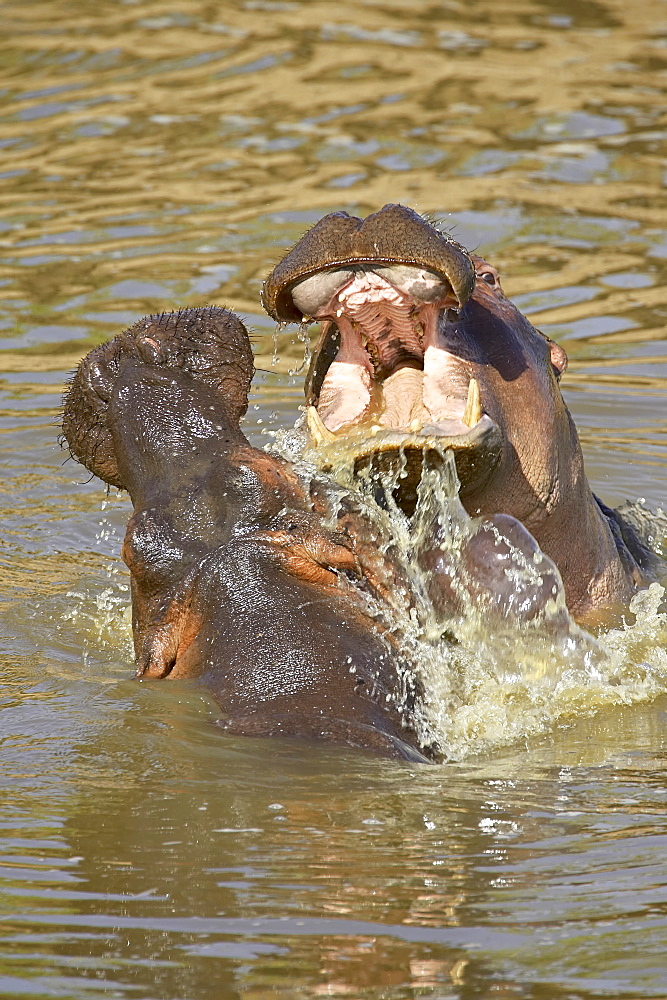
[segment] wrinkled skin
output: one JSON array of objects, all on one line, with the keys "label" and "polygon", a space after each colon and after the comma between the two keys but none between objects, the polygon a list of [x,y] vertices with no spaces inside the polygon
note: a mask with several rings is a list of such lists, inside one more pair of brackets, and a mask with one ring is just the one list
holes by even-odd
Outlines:
[{"label": "wrinkled skin", "polygon": [[73,456],[106,482],[128,490],[134,507],[122,553],[130,570],[137,672],[139,678],[199,678],[211,691],[225,713],[221,725],[229,732],[248,735],[285,735],[364,748],[394,757],[426,761],[408,719],[414,695],[395,641],[369,615],[363,591],[381,600],[390,585],[390,572],[375,551],[366,558],[359,540],[364,531],[351,510],[341,511],[337,531],[321,527],[334,520],[323,499],[306,491],[286,463],[251,447],[239,428],[254,367],[246,330],[232,312],[211,308],[150,317],[91,353],[80,364],[64,400],[63,430]]},{"label": "wrinkled skin", "polygon": [[[594,497],[586,480],[578,436],[557,384],[568,360],[563,350],[534,328],[503,293],[496,269],[480,258],[463,251],[409,209],[390,204],[364,221],[339,212],[324,218],[281,261],[265,283],[264,302],[277,320],[287,320],[302,311],[323,324],[307,385],[308,427],[324,468],[328,457],[348,454],[356,469],[392,468],[392,462],[405,461],[408,474],[394,497],[409,515],[413,512],[423,458],[437,463],[445,445],[455,451],[462,500],[469,514],[489,519],[509,515],[521,551],[530,549],[533,538],[560,570],[570,613],[579,621],[592,624],[614,620],[639,586],[651,578],[652,558],[628,526]],[[469,557],[493,590],[492,558],[487,540]],[[436,552],[422,560],[437,577],[441,561]],[[461,255],[465,255],[473,279],[469,282]],[[416,248],[411,269],[409,259],[411,241]],[[446,588],[435,603],[447,604]],[[369,228],[375,240],[363,238]],[[374,259],[371,243],[380,249]]]}]

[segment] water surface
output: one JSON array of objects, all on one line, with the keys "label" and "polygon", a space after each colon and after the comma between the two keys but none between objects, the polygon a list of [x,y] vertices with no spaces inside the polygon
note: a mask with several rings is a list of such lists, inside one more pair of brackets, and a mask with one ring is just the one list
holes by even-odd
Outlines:
[{"label": "water surface", "polygon": [[56,442],[59,399],[66,376],[83,354],[146,312],[214,302],[238,309],[252,331],[259,369],[246,427],[254,444],[267,443],[263,429],[292,426],[301,400],[301,378],[288,375],[303,355],[295,327],[282,333],[273,365],[273,327],[259,305],[260,282],[285,249],[325,212],[341,208],[364,215],[393,200],[431,214],[499,267],[507,293],[571,356],[563,387],[583,440],[589,478],[606,503],[643,500],[655,510],[667,500],[666,167],[667,4],[662,0],[519,0],[404,4],[388,0],[207,3],[203,0],[6,0],[0,4],[0,393],[0,574],[1,898],[0,994],[10,997],[202,999],[245,997],[466,998],[658,998],[667,996],[666,694],[660,663],[665,625],[647,611],[633,674],[639,695],[576,699],[554,720],[545,695],[525,725],[509,701],[500,720],[479,715],[458,758],[443,767],[400,765],[331,748],[223,737],[212,724],[217,710],[196,687],[132,683],[127,573],[117,557],[129,504],[65,459]]}]

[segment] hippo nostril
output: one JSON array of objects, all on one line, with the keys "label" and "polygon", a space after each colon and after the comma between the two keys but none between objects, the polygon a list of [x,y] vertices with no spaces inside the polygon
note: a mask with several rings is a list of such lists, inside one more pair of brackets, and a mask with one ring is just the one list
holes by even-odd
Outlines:
[{"label": "hippo nostril", "polygon": [[107,369],[100,362],[94,361],[90,361],[87,367],[87,381],[90,388],[102,401],[108,403],[111,397],[112,387],[112,381],[108,376]]},{"label": "hippo nostril", "polygon": [[140,337],[136,342],[138,351],[143,361],[156,364],[160,362],[160,347],[155,339],[148,337]]}]

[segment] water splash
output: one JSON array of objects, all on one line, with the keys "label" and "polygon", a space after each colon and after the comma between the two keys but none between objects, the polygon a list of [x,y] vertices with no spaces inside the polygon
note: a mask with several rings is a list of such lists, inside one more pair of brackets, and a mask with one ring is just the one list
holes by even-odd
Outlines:
[{"label": "water splash", "polygon": [[[74,624],[79,639],[83,641],[83,661],[86,666],[100,665],[105,669],[110,663],[126,665],[134,660],[129,586],[125,567],[116,559],[110,559],[101,567],[102,579],[106,584],[100,591],[100,580],[97,576],[84,588],[67,592],[68,610],[61,615],[61,621]],[[122,541],[117,528],[104,512],[112,506],[106,498],[101,505],[102,513],[95,536],[95,547],[117,550]],[[114,676],[107,678],[108,683],[115,683],[118,678]]]},{"label": "water splash", "polygon": [[[294,429],[277,433],[271,446],[293,464],[305,482],[316,482],[320,494],[326,494],[334,518],[344,502],[352,502],[368,523],[375,543],[395,564],[403,584],[392,602],[368,599],[370,612],[401,638],[402,646],[424,690],[417,726],[424,745],[437,743],[448,758],[457,759],[521,740],[606,707],[650,700],[667,689],[667,618],[664,588],[657,582],[635,596],[623,625],[595,636],[577,625],[569,615],[559,571],[519,523],[503,516],[488,520],[470,518],[459,499],[455,462],[452,453],[442,453],[438,464],[424,460],[415,513],[409,518],[394,501],[395,491],[407,468],[403,456],[388,469],[355,472],[349,458],[322,472],[316,451],[311,451],[301,420]],[[642,537],[652,537],[655,552],[663,551],[667,525],[639,505],[635,519],[643,523]]]},{"label": "water splash", "polygon": [[663,559],[667,560],[667,513],[659,507],[655,512],[647,508],[644,498],[639,498],[636,502],[625,501],[618,509],[624,520],[630,523],[646,546]]},{"label": "water splash", "polygon": [[[358,474],[345,462],[325,473],[319,468],[301,418],[293,428],[274,432],[269,448],[289,460],[307,485],[315,484],[330,511],[330,527],[335,529],[340,511],[351,506],[366,521],[378,552],[398,568],[395,590],[384,599],[361,593],[371,614],[400,639],[402,650],[424,693],[415,722],[424,745],[437,744],[449,759],[459,759],[515,742],[609,707],[648,701],[667,690],[667,614],[664,588],[657,582],[635,596],[623,625],[595,636],[576,625],[568,613],[558,571],[524,530],[518,532],[509,519],[489,522],[469,517],[459,499],[456,469],[452,454],[443,451],[437,464],[424,458],[415,511],[409,518],[393,498],[407,468],[404,455],[387,470],[367,469]],[[125,672],[133,657],[127,574],[119,562],[110,558],[103,568],[104,578],[67,594],[69,605],[61,620],[72,622],[84,643],[84,662],[98,673],[113,663]],[[636,527],[657,553],[665,553],[667,519],[639,503],[628,507]],[[102,513],[95,543],[105,551],[119,546],[118,528]],[[108,683],[118,680],[115,669]]]},{"label": "water splash", "polygon": [[288,370],[288,374],[292,377],[304,374],[310,364],[311,356],[310,327],[310,322],[304,322],[299,324],[296,337],[297,341],[303,343],[303,358],[299,365]]},{"label": "water splash", "polygon": [[279,353],[279,344],[280,338],[287,324],[283,322],[275,324],[272,337],[273,341],[273,348],[271,364],[272,368],[275,368],[278,364],[280,360]]},{"label": "water splash", "polygon": [[[304,322],[298,325],[295,337],[290,338],[288,350],[289,355],[295,352],[291,350],[297,342],[303,345],[302,358],[294,368],[289,368],[288,373],[290,377],[303,374],[310,362],[311,356],[310,323]],[[281,339],[286,330],[291,324],[285,321],[276,323],[272,336],[273,345],[271,363],[271,368],[276,368],[280,362]]]}]

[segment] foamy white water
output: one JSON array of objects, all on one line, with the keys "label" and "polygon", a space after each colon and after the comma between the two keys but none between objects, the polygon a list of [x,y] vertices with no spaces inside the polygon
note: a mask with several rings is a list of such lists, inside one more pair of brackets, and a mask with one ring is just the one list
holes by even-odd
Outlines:
[{"label": "foamy white water", "polygon": [[[520,607],[511,605],[498,611],[490,595],[474,593],[474,581],[461,559],[462,549],[480,529],[480,521],[469,517],[458,497],[458,481],[452,453],[442,455],[442,465],[424,469],[415,514],[408,519],[390,498],[403,473],[400,464],[392,473],[356,478],[345,460],[325,475],[317,469],[318,454],[311,449],[299,421],[295,429],[274,434],[272,448],[293,463],[306,481],[314,477],[328,492],[333,508],[345,498],[354,500],[398,568],[400,578],[408,581],[408,608],[402,591],[391,608],[372,601],[372,611],[400,636],[424,691],[418,726],[424,746],[436,742],[447,758],[457,759],[513,743],[610,706],[649,701],[667,690],[667,612],[664,587],[656,582],[636,595],[621,626],[594,635],[576,624],[567,611],[562,583],[555,565],[539,549],[528,555],[496,527],[494,531],[510,552],[503,570],[509,592],[535,594],[546,579],[550,590],[531,619],[521,618]],[[438,547],[454,570],[450,581],[459,607],[447,615],[437,609],[430,598],[429,571],[419,564],[422,551]],[[664,514],[652,515],[639,505],[634,512],[644,520],[644,535],[660,555],[664,536]],[[379,507],[373,498],[381,481],[385,507]]]}]

